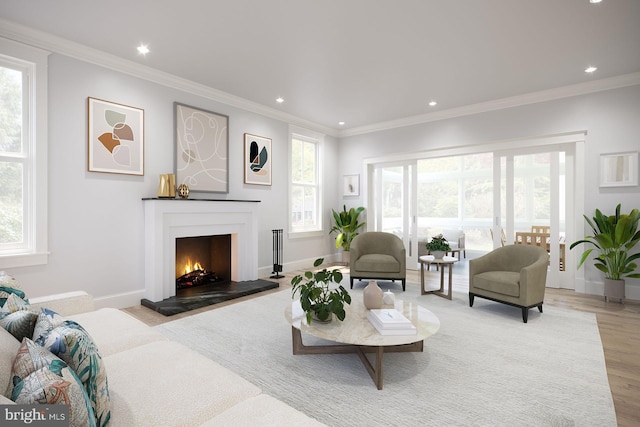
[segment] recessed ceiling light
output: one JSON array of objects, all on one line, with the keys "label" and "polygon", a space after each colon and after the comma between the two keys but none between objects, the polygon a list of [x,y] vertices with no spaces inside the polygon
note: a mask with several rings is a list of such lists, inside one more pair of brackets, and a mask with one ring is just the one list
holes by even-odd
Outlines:
[{"label": "recessed ceiling light", "polygon": [[592,73],[596,71],[597,69],[598,68],[594,66],[591,66],[587,67],[584,71],[587,73]]},{"label": "recessed ceiling light", "polygon": [[435,101],[431,101],[427,104],[430,106],[432,106],[432,107],[437,105],[437,102]]},{"label": "recessed ceiling light", "polygon": [[281,103],[285,102],[283,101],[285,100],[281,97],[278,97],[276,100],[276,102]]},{"label": "recessed ceiling light", "polygon": [[141,45],[137,47],[139,54],[143,55],[143,56],[150,52],[150,51],[147,45],[141,44]]},{"label": "recessed ceiling light", "polygon": [[341,126],[345,125],[345,122],[343,121],[341,121],[337,123]]},{"label": "recessed ceiling light", "polygon": [[603,0],[588,0],[591,2],[589,3],[595,4],[599,3]]}]

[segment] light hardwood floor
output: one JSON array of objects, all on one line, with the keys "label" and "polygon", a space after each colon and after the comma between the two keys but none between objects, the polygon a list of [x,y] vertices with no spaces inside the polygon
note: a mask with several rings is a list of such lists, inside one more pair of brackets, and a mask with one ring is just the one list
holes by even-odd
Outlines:
[{"label": "light hardwood floor", "polygon": [[[605,302],[603,297],[599,296],[580,294],[571,290],[546,288],[545,304],[576,310],[595,313],[603,346],[608,377],[615,407],[618,425],[624,427],[640,426],[640,301],[626,301],[625,305],[614,302]],[[164,316],[142,306],[134,306],[123,310],[151,326],[214,309],[289,288],[291,278],[302,271],[287,272],[283,279],[265,279],[279,282],[280,288],[263,292],[256,295],[244,297],[216,305],[169,317]],[[468,279],[464,261],[455,267],[453,277],[453,286],[455,292],[468,292]],[[407,271],[407,286],[419,286],[420,278],[418,271]],[[433,287],[438,287],[440,274],[433,271],[426,274],[426,282]]]}]

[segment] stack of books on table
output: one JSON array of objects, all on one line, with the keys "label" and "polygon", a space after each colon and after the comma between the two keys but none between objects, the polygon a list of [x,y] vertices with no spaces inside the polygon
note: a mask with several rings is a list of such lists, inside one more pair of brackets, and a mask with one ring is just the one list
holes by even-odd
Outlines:
[{"label": "stack of books on table", "polygon": [[413,335],[417,333],[416,327],[399,311],[395,309],[372,309],[367,313],[367,317],[370,322],[381,335]]}]

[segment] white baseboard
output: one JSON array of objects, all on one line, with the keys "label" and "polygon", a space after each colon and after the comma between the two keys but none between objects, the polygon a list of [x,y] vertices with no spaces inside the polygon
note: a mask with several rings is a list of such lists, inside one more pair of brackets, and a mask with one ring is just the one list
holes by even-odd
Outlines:
[{"label": "white baseboard", "polygon": [[[320,258],[324,258],[324,264],[338,262],[340,257],[340,254],[328,254],[330,255],[320,256],[291,262],[283,264],[283,273],[292,271],[301,270],[305,270],[310,269],[313,265],[316,259]],[[273,274],[273,265],[268,265],[270,266],[259,267],[258,272],[260,278],[267,278]]]},{"label": "white baseboard", "polygon": [[[604,296],[604,283],[602,282],[584,281],[584,290],[580,290],[576,289],[576,292],[582,292],[587,294],[596,295],[600,295]],[[630,284],[627,280],[625,283],[625,299],[637,301],[640,301],[640,287],[634,284]]]},{"label": "white baseboard", "polygon": [[120,309],[128,307],[140,305],[140,301],[144,298],[144,288],[139,290],[125,293],[115,294],[97,298],[94,298],[94,304],[96,309],[110,307]]}]

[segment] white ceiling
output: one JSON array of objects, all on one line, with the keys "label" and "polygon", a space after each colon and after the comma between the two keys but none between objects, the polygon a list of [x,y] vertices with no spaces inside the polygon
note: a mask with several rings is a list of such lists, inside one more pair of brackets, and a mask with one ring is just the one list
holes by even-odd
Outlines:
[{"label": "white ceiling", "polygon": [[[349,129],[597,80],[640,72],[640,0],[606,0],[593,6],[588,0],[176,0],[120,0],[98,1],[76,0],[1,1],[0,18],[142,64],[333,129]],[[151,52],[145,57],[138,54],[135,47],[146,42]],[[599,68],[591,75],[583,71],[590,64]],[[286,100],[281,105],[274,102],[279,95]],[[431,99],[439,101],[436,107],[427,106]]]}]

